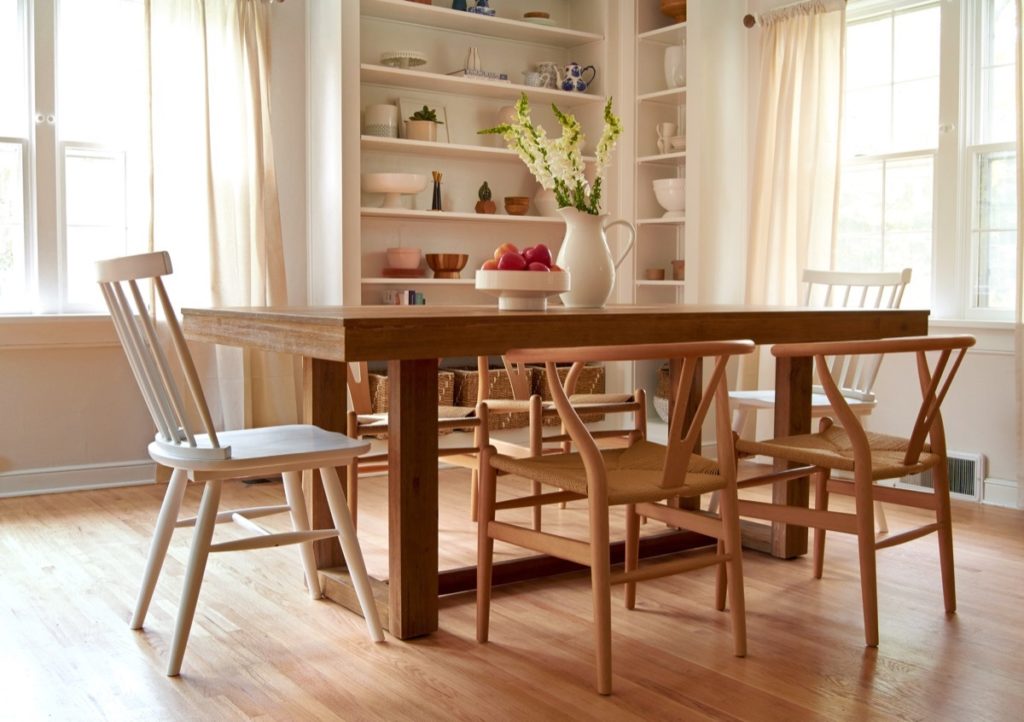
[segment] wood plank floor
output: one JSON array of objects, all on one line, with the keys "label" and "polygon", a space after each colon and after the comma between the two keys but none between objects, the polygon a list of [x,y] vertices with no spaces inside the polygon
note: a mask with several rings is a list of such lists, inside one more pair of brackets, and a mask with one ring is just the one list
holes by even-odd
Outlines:
[{"label": "wood plank floor", "polygon": [[[834,534],[828,544],[824,580],[812,579],[809,559],[783,562],[752,552],[745,554],[749,657],[733,658],[727,615],[714,611],[712,570],[640,584],[637,610],[613,606],[614,695],[604,699],[593,692],[589,578],[573,575],[498,589],[493,600],[491,643],[475,643],[473,597],[465,594],[442,600],[439,633],[415,642],[368,643],[362,620],[329,602],[313,602],[305,595],[295,548],[214,556],[209,566],[181,678],[169,679],[163,673],[190,532],[177,531],[145,630],[133,633],[126,626],[163,487],[152,486],[0,500],[0,719],[246,719],[303,720],[551,719],[806,720],[832,719],[1019,720],[1024,701],[1024,513],[969,504],[954,506],[959,613],[947,618],[943,612],[934,537],[879,553],[881,645],[876,651],[864,648],[853,540]],[[472,563],[475,535],[466,515],[467,477],[462,471],[442,472],[442,566]],[[362,485],[360,526],[371,570],[384,574],[383,479],[366,479]],[[280,484],[231,484],[225,488],[225,502],[243,506],[280,498]],[[546,522],[571,528],[583,525],[582,511],[547,511]],[[891,529],[912,521],[914,512],[889,512]],[[198,504],[198,489],[192,488],[187,503]],[[218,535],[237,535],[231,527],[220,527]]]}]

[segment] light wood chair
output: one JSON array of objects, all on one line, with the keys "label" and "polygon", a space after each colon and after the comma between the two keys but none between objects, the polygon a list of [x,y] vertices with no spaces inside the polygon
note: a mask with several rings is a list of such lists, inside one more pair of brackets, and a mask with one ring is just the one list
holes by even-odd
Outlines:
[{"label": "light wood chair", "polygon": [[[818,432],[760,441],[737,440],[737,451],[765,455],[806,466],[742,480],[739,488],[783,481],[812,474],[815,482],[815,506],[810,509],[740,499],[740,515],[814,528],[814,576],[822,577],[826,529],[857,536],[866,645],[877,646],[879,641],[875,558],[876,550],[903,543],[936,531],[938,538],[941,574],[946,613],[956,609],[946,443],[939,409],[974,337],[962,336],[909,337],[879,340],[778,345],[771,350],[776,357],[813,356],[818,375],[840,425],[835,425],[830,417],[822,419]],[[833,376],[842,378],[843,368],[831,365],[835,358],[899,353],[915,353],[922,400],[907,438],[867,432]],[[935,522],[876,539],[873,513],[876,500],[934,511]],[[877,481],[902,477],[931,469],[935,481],[933,493],[875,485]],[[853,514],[829,510],[830,493],[853,495],[856,508]],[[834,468],[852,473],[852,480],[831,478]],[[929,362],[928,352],[938,353],[933,365]]]},{"label": "light wood chair", "polygon": [[[520,458],[499,454],[487,440],[487,404],[479,404],[481,447],[481,486],[478,528],[477,637],[480,642],[488,641],[494,540],[499,540],[591,567],[598,691],[603,695],[611,692],[610,586],[624,583],[626,608],[634,608],[636,582],[709,566],[718,567],[715,597],[717,609],[725,609],[725,590],[729,590],[735,655],[745,656],[746,645],[740,537],[736,503],[736,473],[724,367],[731,356],[754,350],[750,340],[618,347],[559,348],[509,351],[511,362],[543,362],[552,379],[558,362],[609,361],[670,358],[680,360],[683,374],[675,394],[667,447],[646,440],[643,427],[634,429],[627,447],[600,449],[561,385],[552,383],[553,402],[576,448],[576,452]],[[638,565],[640,514],[718,539],[715,549],[692,557]],[[588,501],[589,538],[583,541],[495,520],[497,511],[581,499]],[[609,553],[609,512],[612,505],[627,506],[626,562],[623,571],[611,572]],[[499,470],[561,489],[557,492],[496,501],[496,487]],[[703,421],[713,401],[716,405],[719,462],[698,456],[696,446]],[[679,497],[696,497],[714,490],[722,490],[722,514],[683,510],[662,502]],[[705,355],[714,359],[706,390],[701,393],[699,368]],[[696,395],[700,397],[691,419],[685,419],[688,402]]]},{"label": "light wood chair", "polygon": [[[906,268],[898,272],[848,272],[805,269],[801,278],[805,285],[804,306],[827,308],[899,308],[906,288],[911,279],[912,269]],[[877,402],[873,390],[881,362],[881,356],[858,356],[854,363],[844,364],[842,359],[836,359],[835,364],[843,364],[844,373],[837,383],[850,409],[861,415],[869,415]],[[775,392],[771,389],[735,390],[730,392],[730,400],[734,413],[733,430],[742,436],[749,416],[760,410],[775,408]],[[820,384],[812,388],[811,409],[812,417],[819,417],[829,413],[832,407]],[[888,529],[882,504],[876,506],[876,521],[880,532]],[[718,502],[713,496],[710,509]]]},{"label": "light wood chair", "polygon": [[[532,377],[526,363],[511,360],[503,355],[502,363],[509,380],[513,399],[492,399],[488,397],[488,384],[480,383],[477,403],[486,403],[489,413],[528,412],[528,440],[526,444],[491,437],[489,442],[500,454],[520,458],[571,451],[572,441],[563,422],[546,434],[546,420],[558,417],[558,411],[553,401],[546,401],[532,391]],[[646,397],[642,388],[630,393],[602,393],[576,394],[576,388],[586,364],[578,362],[569,368],[563,383],[563,388],[571,404],[581,414],[627,414],[633,417],[633,428],[646,429]],[[594,439],[629,438],[631,429],[588,429]],[[472,521],[477,521],[479,471],[474,467],[471,482],[470,508]],[[533,529],[542,529],[542,504],[537,504],[533,511]],[[478,358],[478,375],[485,379],[489,368],[489,357],[482,356]],[[542,485],[533,481],[533,495],[541,495]],[[565,501],[559,506],[565,509]]]},{"label": "light wood chair", "polygon": [[[386,436],[390,428],[388,412],[373,413],[372,408],[367,363],[361,362],[347,364],[347,382],[350,404],[350,409],[347,416],[347,434],[354,439],[374,439]],[[388,471],[388,449],[377,451],[369,451],[352,460],[347,469],[347,495],[350,513],[354,523],[358,524],[358,488],[360,475]],[[475,408],[438,405],[438,432],[474,430],[480,421],[475,417]],[[476,454],[478,447],[474,446],[439,447],[438,456],[451,463],[472,469],[475,475],[478,462]]]},{"label": "light wood chair", "polygon": [[[161,278],[172,272],[170,256],[164,251],[97,262],[97,278],[130,366],[158,430],[148,450],[154,461],[173,470],[161,507],[130,626],[134,629],[142,629],[174,528],[195,526],[169,657],[167,675],[179,675],[209,554],[298,544],[307,588],[313,599],[322,597],[313,549],[314,541],[338,536],[372,640],[383,641],[383,635],[358,542],[335,467],[346,465],[369,445],[310,425],[291,425],[218,432],[214,428],[194,365]],[[222,481],[282,474],[287,504],[219,511]],[[302,486],[302,471],[320,469],[334,528],[311,531]],[[175,356],[169,356],[161,345],[155,321],[147,308],[139,280],[151,279],[156,299],[163,313]],[[179,511],[188,480],[206,484],[196,517],[179,519]],[[215,524],[232,520],[256,535],[213,544],[212,540]],[[252,519],[288,511],[294,530],[273,534]],[[180,378],[184,379],[188,395],[181,393]]]}]

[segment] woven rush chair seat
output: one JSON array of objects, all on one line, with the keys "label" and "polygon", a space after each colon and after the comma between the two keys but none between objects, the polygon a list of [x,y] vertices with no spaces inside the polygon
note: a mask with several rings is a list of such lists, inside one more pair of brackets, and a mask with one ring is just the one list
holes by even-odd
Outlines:
[{"label": "woven rush chair seat", "polygon": [[[827,429],[815,433],[757,441],[738,439],[735,444],[738,452],[743,453],[785,458],[793,462],[826,468],[853,472],[855,467],[855,454],[849,434],[840,426],[826,424]],[[871,461],[871,479],[875,481],[883,479],[897,478],[921,472],[934,467],[942,459],[939,455],[929,452],[927,444],[915,463],[907,465],[905,458],[909,443],[907,439],[873,432],[864,431],[870,449]]]},{"label": "woven rush chair seat", "polygon": [[[661,487],[662,471],[665,465],[665,447],[657,443],[641,440],[626,448],[601,449],[601,456],[607,471],[608,503],[614,505],[634,502],[657,501],[670,496],[692,497],[722,489],[726,483],[715,460],[691,454],[688,471],[680,474],[680,482],[677,486]],[[529,458],[517,458],[501,455],[491,456],[491,465],[500,472],[521,476],[583,496],[587,496],[587,474],[581,453],[568,453]]]},{"label": "woven rush chair seat", "polygon": [[[707,342],[512,350],[505,355],[509,362],[523,364],[543,362],[549,379],[559,378],[557,363],[573,364],[564,378],[550,385],[553,402],[565,435],[576,450],[545,455],[537,425],[529,456],[502,452],[488,437],[488,403],[478,403],[480,476],[477,583],[477,640],[483,644],[489,637],[494,540],[553,555],[590,568],[593,603],[597,692],[611,693],[611,586],[622,583],[626,609],[635,608],[638,582],[707,567],[715,568],[714,598],[717,611],[725,611],[728,594],[734,655],[746,655],[746,630],[735,458],[729,412],[725,368],[732,356],[753,352],[752,341]],[[585,408],[571,401],[572,380],[586,361],[658,360],[667,358],[680,367],[667,443],[663,445],[646,440],[646,396],[641,388],[633,395],[641,405],[629,429],[614,431],[626,445],[601,448],[597,442],[601,430],[590,429],[582,419]],[[665,557],[639,562],[641,516],[716,539],[716,545],[681,558]],[[497,517],[498,512],[557,504],[572,500],[584,500],[589,528],[585,538],[571,537]],[[625,506],[624,568],[612,570],[610,563],[610,510],[613,505]],[[696,455],[704,419],[715,404],[718,462]],[[721,514],[681,508],[673,500],[721,490]],[[512,474],[531,481],[531,492],[497,501],[498,480]],[[541,396],[530,397],[535,418],[541,416]],[[703,386],[702,377],[705,360],[713,367]],[[560,491],[543,492],[542,485],[552,486]]]}]

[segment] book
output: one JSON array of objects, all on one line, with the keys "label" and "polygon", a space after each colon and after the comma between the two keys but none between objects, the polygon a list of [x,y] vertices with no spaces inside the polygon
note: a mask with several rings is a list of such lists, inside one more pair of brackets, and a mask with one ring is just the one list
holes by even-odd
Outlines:
[{"label": "book", "polygon": [[424,294],[413,289],[389,289],[382,292],[382,302],[386,305],[426,305],[426,300]]},{"label": "book", "polygon": [[484,80],[489,80],[497,82],[510,82],[508,73],[472,69],[470,68],[465,68],[447,73],[452,76],[467,77]]}]

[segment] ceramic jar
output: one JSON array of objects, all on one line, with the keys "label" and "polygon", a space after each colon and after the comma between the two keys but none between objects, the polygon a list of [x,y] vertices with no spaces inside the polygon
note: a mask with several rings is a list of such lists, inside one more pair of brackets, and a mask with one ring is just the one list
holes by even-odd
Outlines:
[{"label": "ceramic jar", "polygon": [[399,110],[397,106],[389,104],[375,104],[366,106],[364,124],[364,133],[370,136],[398,138],[398,128]]},{"label": "ceramic jar", "polygon": [[[596,76],[596,70],[593,65],[581,66],[577,63],[573,62],[566,65],[564,69],[564,73],[561,80],[561,89],[567,91],[585,92]],[[590,74],[589,79],[583,77],[589,72]]]},{"label": "ceramic jar", "polygon": [[686,83],[686,46],[684,40],[682,44],[666,47],[664,57],[664,70],[666,86],[670,89],[683,87]]}]

